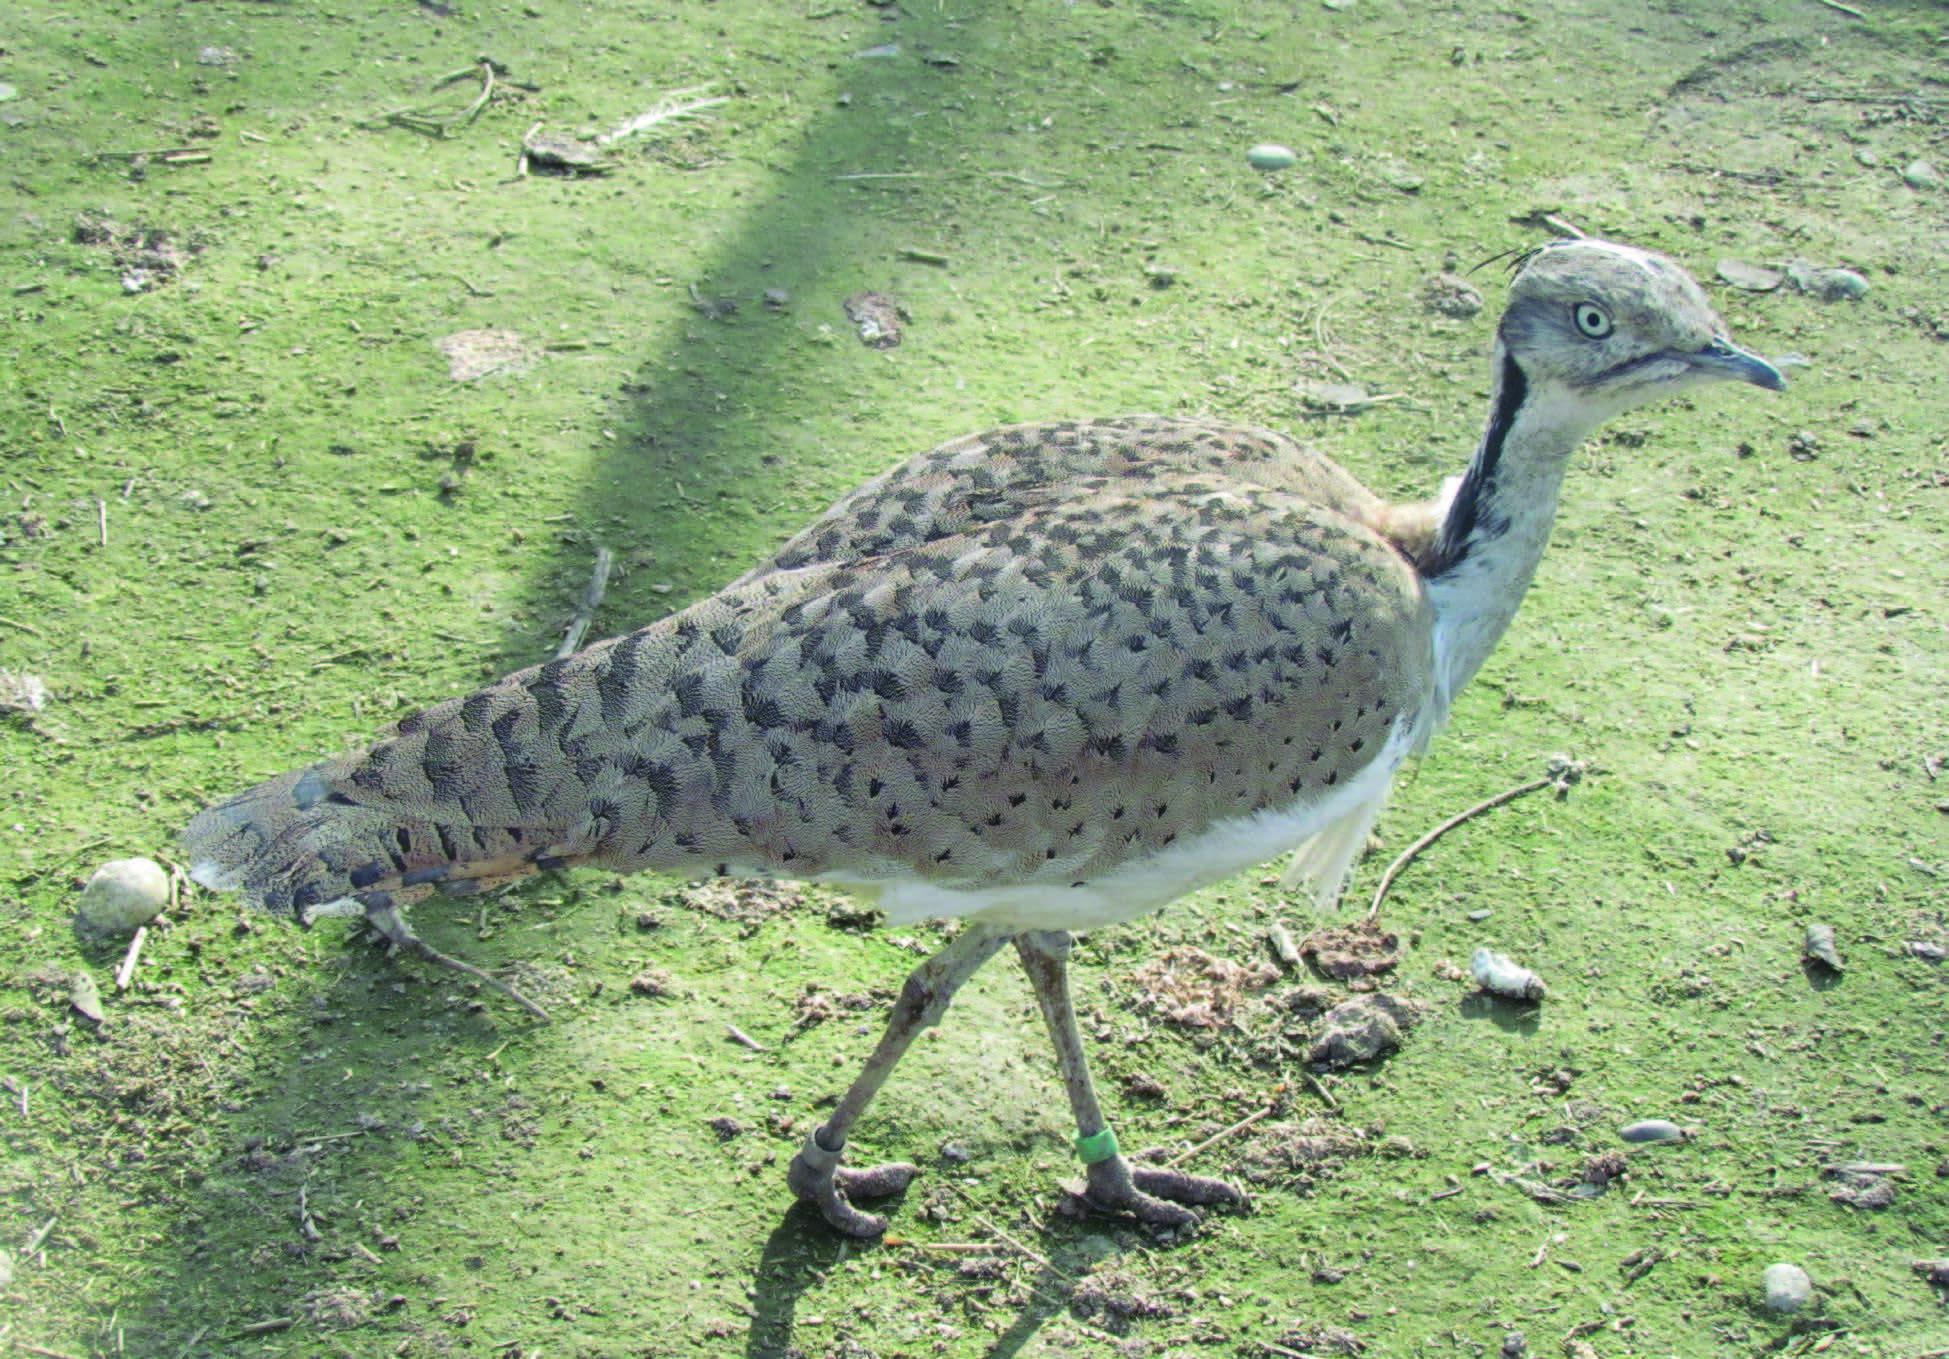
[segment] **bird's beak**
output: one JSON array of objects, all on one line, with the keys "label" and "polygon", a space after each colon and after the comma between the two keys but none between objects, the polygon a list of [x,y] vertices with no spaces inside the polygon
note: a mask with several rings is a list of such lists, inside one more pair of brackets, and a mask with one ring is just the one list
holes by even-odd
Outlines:
[{"label": "bird's beak", "polygon": [[1786,379],[1772,363],[1724,338],[1719,338],[1703,349],[1682,355],[1683,360],[1700,374],[1709,378],[1744,381],[1769,390],[1779,391],[1786,387]]}]

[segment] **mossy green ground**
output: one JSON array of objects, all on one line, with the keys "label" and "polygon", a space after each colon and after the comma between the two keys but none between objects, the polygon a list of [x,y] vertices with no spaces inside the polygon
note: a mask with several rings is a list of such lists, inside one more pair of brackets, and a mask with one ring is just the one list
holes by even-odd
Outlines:
[{"label": "mossy green ground", "polygon": [[[0,666],[45,678],[49,708],[0,726],[0,1125],[6,1140],[0,1240],[14,1256],[0,1338],[33,1355],[961,1356],[1343,1353],[1492,1355],[1519,1328],[1536,1354],[1944,1353],[1949,1313],[1910,1261],[1949,1254],[1945,974],[1907,946],[1945,939],[1949,434],[1949,194],[1902,180],[1915,159],[1949,170],[1942,8],[1861,0],[1865,21],[1807,0],[1525,6],[917,3],[97,5],[23,1],[0,24],[6,202],[0,217]],[[1385,917],[1412,945],[1393,988],[1432,1006],[1398,1057],[1306,1085],[1302,1029],[1259,994],[1225,1031],[1183,1031],[1141,1010],[1136,970],[1174,942],[1257,962],[1270,921],[1311,929],[1304,907],[1257,873],[1084,944],[1079,994],[1124,1144],[1188,1146],[1278,1098],[1281,1112],[1202,1154],[1197,1169],[1253,1177],[1255,1207],[1177,1245],[1053,1213],[1069,1132],[1033,1004],[1011,968],[995,964],[894,1078],[857,1142],[927,1168],[894,1212],[898,1244],[843,1244],[787,1205],[784,1160],[868,1050],[890,990],[935,939],[850,930],[837,897],[695,904],[675,883],[581,877],[417,915],[434,942],[517,978],[555,1006],[550,1027],[325,925],[308,935],[195,893],[152,932],[129,993],[108,985],[121,951],[74,938],[76,887],[100,859],[157,853],[204,802],[367,735],[404,712],[553,653],[600,543],[620,560],[594,635],[626,630],[713,590],[856,481],[937,440],[1006,420],[1144,411],[1210,414],[1302,430],[1388,493],[1424,493],[1462,464],[1481,421],[1497,271],[1479,274],[1490,311],[1451,321],[1422,304],[1423,279],[1550,234],[1538,212],[1673,253],[1707,278],[1720,258],[1852,265],[1873,285],[1858,303],[1718,290],[1734,332],[1762,351],[1805,355],[1785,395],[1720,390],[1618,424],[1579,455],[1553,551],[1519,622],[1382,823],[1388,850],[1568,751],[1596,769],[1567,799],[1527,798],[1449,835],[1398,883]],[[525,130],[597,131],[702,82],[728,100],[701,120],[617,144],[606,178],[512,177]],[[129,293],[112,249],[75,238],[81,212],[167,230],[188,253],[173,279]],[[1519,956],[1553,988],[1530,1014],[1474,1002],[1444,968],[1485,941]],[[1633,1151],[1627,1178],[1590,1201],[1537,1201],[1650,1115],[1694,1126],[1691,1142]],[[479,327],[512,327],[541,351],[526,371],[454,383],[435,339]],[[429,85],[485,55],[504,66],[497,97],[444,139],[369,121],[402,106],[466,107],[478,84]],[[894,294],[912,318],[901,348],[862,347],[840,302],[865,287]],[[1308,415],[1292,383],[1345,374],[1394,399],[1353,418]],[[1759,1308],[1759,1272],[1776,1259],[1805,1265],[1820,1301],[1793,1323]],[[1886,1207],[1832,1201],[1842,1162],[1899,1163]],[[1802,971],[1802,928],[1834,923],[1849,967],[1832,985]],[[110,994],[99,1033],[67,1013],[65,974],[85,966]],[[1262,176],[1242,154],[1263,139],[1293,145],[1297,166]],[[1340,1149],[1312,1165],[1296,1126]]]}]

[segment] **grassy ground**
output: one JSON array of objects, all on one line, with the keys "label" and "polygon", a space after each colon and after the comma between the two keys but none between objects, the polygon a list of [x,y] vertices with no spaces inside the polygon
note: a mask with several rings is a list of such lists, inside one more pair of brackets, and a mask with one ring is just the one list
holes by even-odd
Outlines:
[{"label": "grassy ground", "polygon": [[[1,1238],[13,1258],[0,1334],[22,1354],[682,1356],[1497,1354],[1515,1329],[1536,1355],[1941,1354],[1949,1313],[1910,1261],[1949,1254],[1945,977],[1908,943],[1949,941],[1945,664],[1949,196],[1902,174],[1917,159],[1949,172],[1941,8],[1863,0],[1864,20],[1806,0],[1524,6],[916,3],[62,5],[22,0],[0,27],[0,136],[9,190],[0,222],[0,667],[45,679],[49,707],[0,727]],[[1708,277],[1719,259],[1851,265],[1872,284],[1859,302],[1719,290],[1736,335],[1809,361],[1782,399],[1725,391],[1628,419],[1580,455],[1553,553],[1520,622],[1382,823],[1389,848],[1568,751],[1596,767],[1566,800],[1532,797],[1452,834],[1402,878],[1386,915],[1411,945],[1394,988],[1431,1006],[1398,1057],[1308,1086],[1289,980],[1249,993],[1223,1029],[1186,1029],[1148,1008],[1143,966],[1171,944],[1257,964],[1268,924],[1312,925],[1267,872],[1084,944],[1080,996],[1125,1143],[1187,1146],[1273,1102],[1278,1107],[1196,1163],[1252,1183],[1256,1205],[1177,1245],[1053,1213],[1068,1132],[1026,988],[997,965],[902,1068],[858,1142],[926,1166],[883,1246],[844,1245],[786,1206],[783,1162],[868,1049],[891,989],[935,939],[856,930],[841,899],[582,877],[419,913],[428,936],[551,999],[550,1027],[377,953],[333,923],[306,934],[191,894],[151,936],[127,994],[107,982],[121,954],[70,932],[77,885],[100,859],[159,853],[205,801],[369,734],[392,717],[553,652],[600,544],[620,561],[596,635],[635,626],[714,589],[854,482],[939,439],[1003,420],[1145,410],[1210,413],[1304,430],[1385,491],[1423,492],[1461,465],[1482,418],[1489,313],[1453,321],[1420,300],[1429,275],[1550,234],[1539,212],[1671,252]],[[615,144],[607,177],[512,177],[524,131],[593,132],[702,82],[727,99],[704,118]],[[1519,955],[1553,987],[1530,1013],[1473,1001],[1448,967],[1485,941]],[[1561,1196],[1626,1121],[1657,1115],[1696,1129],[1689,1142],[1636,1149],[1608,1194]],[[523,370],[455,383],[436,339],[510,327],[533,349]],[[911,318],[899,349],[861,346],[840,302],[867,287],[897,296]],[[503,68],[479,116],[439,138],[381,117],[411,105],[466,109],[482,55]],[[1397,399],[1352,418],[1307,412],[1293,381],[1347,376]],[[1804,1265],[1820,1302],[1792,1323],[1759,1307],[1759,1272],[1776,1259]],[[1802,929],[1833,923],[1849,966],[1837,983],[1802,971]],[[145,280],[127,235],[76,229],[83,213],[169,233]],[[110,992],[98,1033],[66,1010],[77,967]],[[1261,176],[1242,153],[1262,139],[1290,143],[1298,165]],[[1836,1178],[1846,1162],[1899,1163],[1882,1188]]]}]

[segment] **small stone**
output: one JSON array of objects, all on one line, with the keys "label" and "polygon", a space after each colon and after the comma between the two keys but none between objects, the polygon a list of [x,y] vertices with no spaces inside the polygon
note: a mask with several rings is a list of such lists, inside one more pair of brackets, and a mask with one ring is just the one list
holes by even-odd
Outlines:
[{"label": "small stone", "polygon": [[141,857],[111,861],[99,867],[84,888],[76,922],[78,928],[98,935],[126,935],[155,918],[169,902],[169,877],[155,861]]},{"label": "small stone", "polygon": [[44,681],[35,674],[0,669],[0,713],[17,712],[31,715],[45,708],[48,696]]},{"label": "small stone", "polygon": [[1945,950],[1944,946],[1933,941],[1923,940],[1908,941],[1907,947],[1912,956],[1932,964],[1941,964],[1949,954],[1949,950]]},{"label": "small stone", "polygon": [[1493,913],[1490,909],[1478,909],[1468,913],[1467,918],[1470,922],[1480,923],[1490,919]]},{"label": "small stone", "polygon": [[1250,147],[1245,155],[1251,168],[1263,171],[1275,171],[1289,168],[1297,162],[1296,152],[1284,145],[1272,143],[1262,143]]},{"label": "small stone", "polygon": [[1687,1139],[1684,1129],[1669,1120],[1661,1119],[1647,1119],[1634,1122],[1620,1129],[1620,1137],[1627,1143],[1650,1143],[1683,1141]]},{"label": "small stone", "polygon": [[1859,147],[1854,153],[1854,159],[1863,167],[1874,168],[1881,164],[1881,158],[1876,151],[1868,147]]},{"label": "small stone", "polygon": [[1805,957],[1836,973],[1844,971],[1844,965],[1837,950],[1834,926],[1816,923],[1806,927],[1803,951]]},{"label": "small stone", "polygon": [[1719,278],[1730,286],[1746,291],[1765,292],[1778,289],[1785,280],[1785,275],[1779,271],[1734,259],[1725,259],[1718,262],[1716,269]]},{"label": "small stone", "polygon": [[1910,1266],[1915,1272],[1936,1287],[1949,1288],[1949,1258],[1914,1260]]},{"label": "small stone", "polygon": [[0,82],[0,102],[9,102],[19,97],[19,90],[14,86],[5,82]]},{"label": "small stone", "polygon": [[1800,1311],[1811,1299],[1813,1290],[1810,1278],[1802,1268],[1794,1264],[1781,1262],[1768,1266],[1763,1275],[1765,1305],[1769,1311],[1783,1315],[1791,1315]]},{"label": "small stone", "polygon": [[974,1153],[965,1145],[957,1142],[949,1141],[943,1143],[940,1148],[940,1154],[942,1159],[954,1164],[965,1164],[973,1159]]},{"label": "small stone", "polygon": [[1918,189],[1935,189],[1941,185],[1941,174],[1932,163],[1918,158],[1903,169],[1903,179],[1910,187]]},{"label": "small stone", "polygon": [[98,1027],[105,1022],[105,1014],[103,1010],[98,986],[91,973],[84,969],[78,969],[70,976],[69,1004],[77,1014],[91,1025]]},{"label": "small stone", "polygon": [[1869,292],[1869,281],[1858,272],[1844,268],[1828,268],[1814,265],[1804,260],[1793,260],[1786,266],[1785,280],[1792,288],[1827,302],[1856,301]]},{"label": "small stone", "polygon": [[1381,991],[1361,996],[1335,1007],[1324,1016],[1321,1033],[1308,1052],[1308,1059],[1316,1069],[1335,1070],[1377,1059],[1399,1048],[1405,1032],[1420,1018],[1419,1008],[1412,1002],[1405,1002]]},{"label": "small stone", "polygon": [[1529,1353],[1526,1335],[1521,1330],[1510,1330],[1503,1338],[1500,1352],[1504,1359],[1522,1359]]}]

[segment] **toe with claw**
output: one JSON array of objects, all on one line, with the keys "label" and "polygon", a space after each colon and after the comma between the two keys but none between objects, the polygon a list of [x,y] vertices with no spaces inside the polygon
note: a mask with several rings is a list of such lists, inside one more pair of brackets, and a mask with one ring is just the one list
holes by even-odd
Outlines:
[{"label": "toe with claw", "polygon": [[1169,1167],[1130,1164],[1121,1154],[1089,1165],[1087,1183],[1075,1197],[1083,1207],[1095,1212],[1128,1215],[1148,1225],[1170,1230],[1194,1227],[1202,1220],[1198,1208],[1214,1206],[1243,1207],[1247,1198],[1238,1188],[1216,1178],[1194,1175]]},{"label": "toe with claw", "polygon": [[816,1130],[790,1164],[787,1181],[799,1199],[817,1208],[826,1222],[841,1233],[859,1239],[874,1239],[886,1232],[887,1219],[855,1208],[853,1200],[883,1197],[904,1191],[919,1172],[915,1165],[895,1162],[860,1168],[845,1167],[839,1163],[844,1150],[830,1150],[821,1144]]}]

